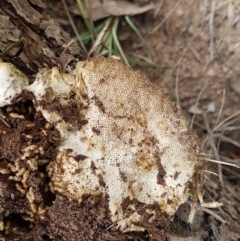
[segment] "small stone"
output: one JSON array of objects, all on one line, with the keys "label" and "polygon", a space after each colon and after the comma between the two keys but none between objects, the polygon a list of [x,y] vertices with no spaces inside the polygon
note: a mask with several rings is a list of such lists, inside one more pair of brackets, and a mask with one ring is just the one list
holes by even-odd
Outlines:
[{"label": "small stone", "polygon": [[214,113],[216,110],[216,106],[214,102],[210,102],[207,107],[207,112],[212,113]]},{"label": "small stone", "polygon": [[211,68],[207,71],[207,75],[210,77],[214,77],[216,75],[215,71]]},{"label": "small stone", "polygon": [[195,105],[191,105],[189,109],[188,110],[189,113],[194,114],[202,114],[202,110],[200,109]]}]

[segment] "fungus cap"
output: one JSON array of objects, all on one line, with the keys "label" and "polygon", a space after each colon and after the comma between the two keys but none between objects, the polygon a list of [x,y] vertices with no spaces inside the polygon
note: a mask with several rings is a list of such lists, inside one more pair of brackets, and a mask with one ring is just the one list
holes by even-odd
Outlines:
[{"label": "fungus cap", "polygon": [[[180,113],[176,105],[171,101],[166,93],[159,87],[152,83],[142,74],[129,68],[116,59],[96,58],[78,62],[75,69],[67,74],[60,74],[57,68],[41,70],[37,76],[35,82],[25,89],[35,94],[35,108],[43,113],[44,118],[58,129],[62,140],[58,148],[58,153],[55,160],[52,160],[48,166],[48,171],[51,182],[51,189],[65,195],[71,201],[81,201],[85,195],[96,195],[101,194],[108,198],[108,209],[111,220],[118,223],[122,231],[130,227],[129,231],[138,230],[134,224],[140,221],[142,217],[136,211],[131,217],[123,207],[124,200],[136,200],[145,205],[157,204],[162,212],[171,217],[182,203],[189,197],[188,184],[195,172],[198,150],[195,136],[190,130],[186,121]],[[134,202],[131,207],[135,210]]]}]

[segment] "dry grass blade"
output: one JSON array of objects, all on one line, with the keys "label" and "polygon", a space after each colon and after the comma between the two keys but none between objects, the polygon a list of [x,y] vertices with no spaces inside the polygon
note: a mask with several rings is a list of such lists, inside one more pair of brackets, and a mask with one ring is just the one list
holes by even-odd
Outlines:
[{"label": "dry grass blade", "polygon": [[104,26],[100,33],[98,34],[97,38],[92,47],[90,51],[89,52],[89,56],[96,48],[97,47],[102,43],[100,42],[102,42],[105,35],[108,30],[112,20],[112,17],[111,17],[106,20],[108,21],[106,21]]},{"label": "dry grass blade", "polygon": [[216,176],[220,176],[216,173],[208,170],[202,170],[202,172],[209,173]]},{"label": "dry grass blade", "polygon": [[213,129],[214,130],[219,121],[220,118],[223,111],[223,108],[225,100],[225,96],[226,92],[224,88],[223,93],[223,95],[221,103],[220,111],[219,111],[217,119]]},{"label": "dry grass blade", "polygon": [[237,111],[237,112],[227,118],[217,125],[213,130],[215,132],[217,130],[226,123],[230,120],[239,115],[240,115],[240,111]]},{"label": "dry grass blade", "polygon": [[225,220],[217,214],[213,212],[213,211],[208,209],[208,208],[203,207],[199,205],[198,208],[200,210],[211,215],[212,216],[222,223],[227,223],[227,221]]},{"label": "dry grass blade", "polygon": [[[205,90],[208,85],[208,81],[206,81],[198,96],[196,101],[195,108],[199,107],[198,106],[199,100],[202,95],[203,91]],[[191,122],[190,126],[191,128],[192,129],[196,114],[196,112],[194,112]]]},{"label": "dry grass blade", "polygon": [[240,164],[240,156],[239,159],[232,159],[223,155],[220,155],[221,160],[222,160],[228,163],[232,163],[238,165]]},{"label": "dry grass blade", "polygon": [[239,148],[240,148],[240,143],[228,137],[221,135],[216,135],[214,136],[221,137],[222,141],[224,141],[232,144]]},{"label": "dry grass blade", "polygon": [[154,28],[150,33],[151,34],[152,34],[158,30],[163,24],[172,14],[176,9],[178,7],[182,0],[179,0],[176,4],[174,8],[170,11],[164,19],[155,27]]},{"label": "dry grass blade", "polygon": [[154,9],[154,13],[153,17],[156,18],[162,7],[165,1],[166,0],[162,0],[161,2],[157,4],[155,11]]},{"label": "dry grass blade", "polygon": [[197,37],[201,32],[203,27],[205,26],[203,25],[202,25],[195,34],[189,43],[187,47],[183,50],[182,54],[176,63],[169,72],[167,76],[164,78],[163,82],[165,82],[169,76],[173,73],[177,66],[179,66],[182,60],[186,54],[189,49],[190,49],[192,44]]},{"label": "dry grass blade", "polygon": [[178,85],[179,83],[179,67],[178,65],[177,70],[175,81],[176,89],[175,91],[178,108],[181,109],[179,97]]},{"label": "dry grass blade", "polygon": [[[204,116],[205,121],[208,134],[208,137],[207,137],[210,143],[210,145],[213,151],[214,155],[217,160],[218,161],[215,161],[218,165],[218,170],[219,180],[222,186],[223,186],[223,181],[222,168],[220,159],[218,149],[215,144],[214,140],[213,139],[213,135],[209,125],[209,123],[205,115]],[[205,160],[212,160],[212,159],[205,158]],[[213,162],[215,162],[213,161],[211,161]]]},{"label": "dry grass blade", "polygon": [[222,164],[235,167],[238,168],[240,168],[240,166],[236,164],[226,162],[222,161],[215,160],[207,158],[205,158],[205,160],[210,162]]},{"label": "dry grass blade", "polygon": [[11,127],[0,115],[0,119],[8,128],[12,128]]},{"label": "dry grass blade", "polygon": [[214,60],[214,19],[215,5],[216,5],[215,1],[212,1],[211,10],[211,12],[209,20],[209,26],[210,42],[210,61]]}]

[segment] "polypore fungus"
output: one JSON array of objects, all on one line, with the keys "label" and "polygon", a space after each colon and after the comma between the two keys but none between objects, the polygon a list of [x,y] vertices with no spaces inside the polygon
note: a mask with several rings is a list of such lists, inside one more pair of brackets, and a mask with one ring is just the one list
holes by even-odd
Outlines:
[{"label": "polypore fungus", "polygon": [[[130,214],[122,207],[125,200],[135,200],[147,206],[152,204],[157,205],[161,211],[171,217],[182,203],[189,197],[188,185],[195,172],[198,150],[195,136],[190,130],[186,121],[180,113],[177,107],[162,89],[149,81],[143,74],[132,70],[116,59],[109,59],[96,57],[85,61],[78,62],[75,69],[65,74],[61,74],[57,68],[49,69],[42,69],[38,74],[34,83],[24,89],[35,95],[34,104],[37,110],[41,112],[46,120],[57,128],[62,140],[58,148],[56,159],[51,161],[47,168],[51,182],[51,190],[60,193],[65,196],[71,201],[81,202],[85,195],[103,195],[108,198],[108,210],[110,219],[123,231],[142,230],[142,227],[134,225],[141,222],[142,217],[133,201],[130,208],[136,212]],[[1,105],[7,104],[5,100],[1,99]]]}]

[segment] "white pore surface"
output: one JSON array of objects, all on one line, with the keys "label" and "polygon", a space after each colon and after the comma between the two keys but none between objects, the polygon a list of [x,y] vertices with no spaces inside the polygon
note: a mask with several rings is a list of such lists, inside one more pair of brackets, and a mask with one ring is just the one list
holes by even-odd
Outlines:
[{"label": "white pore surface", "polygon": [[16,97],[22,92],[23,88],[27,86],[28,85],[28,81],[27,77],[18,70],[17,70],[15,66],[9,63],[0,63],[0,107],[11,104],[12,100]]},{"label": "white pore surface", "polygon": [[[128,68],[118,61],[113,59],[93,58],[93,59],[78,63],[73,73],[61,75],[56,68],[52,70],[42,70],[37,77],[36,81],[27,89],[36,96],[35,107],[42,112],[47,121],[55,125],[61,136],[61,142],[56,160],[51,161],[48,167],[49,176],[54,190],[60,192],[71,200],[81,201],[84,195],[89,194],[93,195],[102,194],[108,197],[110,218],[113,222],[128,218],[126,210],[122,210],[122,203],[127,197],[131,200],[136,199],[144,204],[158,204],[161,210],[170,216],[174,214],[179,206],[189,197],[188,184],[195,171],[197,160],[197,146],[194,135],[190,131],[186,122],[164,91],[147,80],[145,76]],[[66,108],[74,103],[79,107],[79,118],[83,121],[81,125],[70,121],[64,121],[59,110],[41,104],[46,97],[46,91],[51,87],[53,98]],[[76,95],[70,95],[73,91]]]}]

